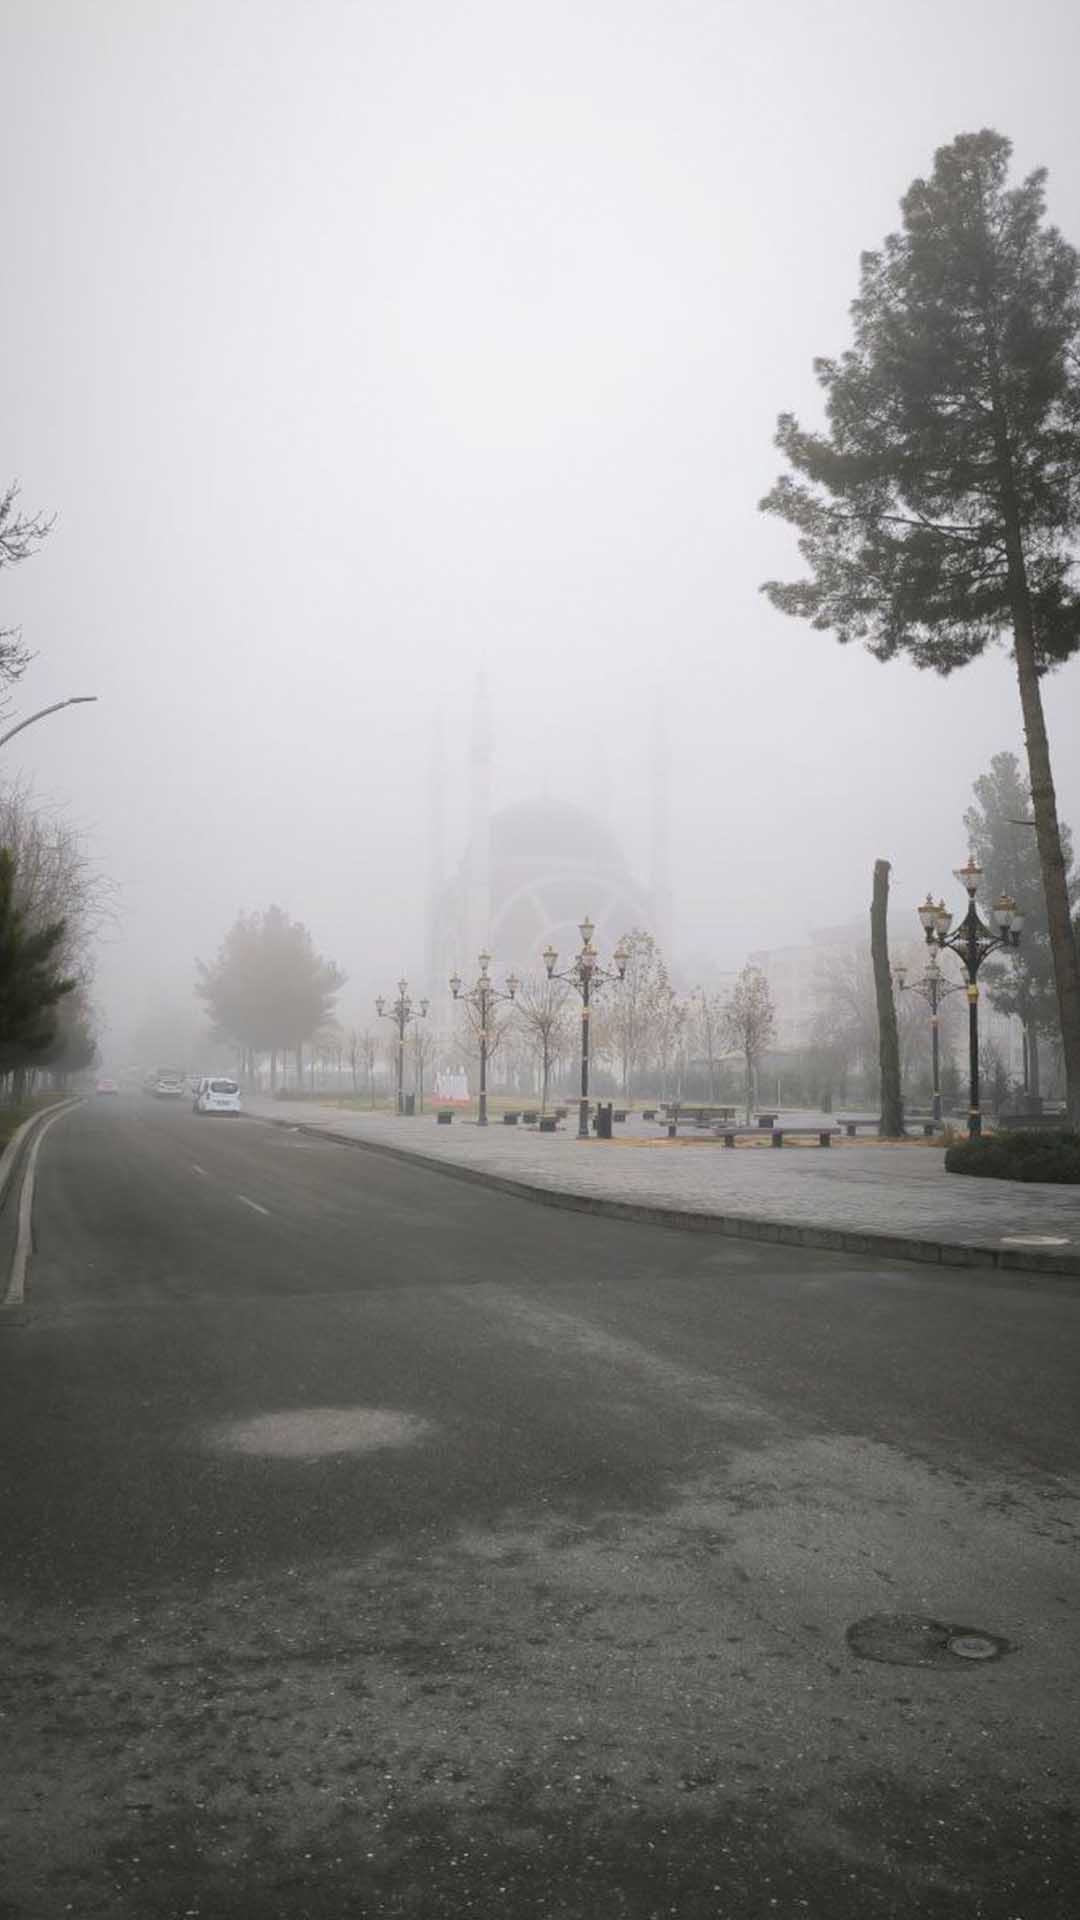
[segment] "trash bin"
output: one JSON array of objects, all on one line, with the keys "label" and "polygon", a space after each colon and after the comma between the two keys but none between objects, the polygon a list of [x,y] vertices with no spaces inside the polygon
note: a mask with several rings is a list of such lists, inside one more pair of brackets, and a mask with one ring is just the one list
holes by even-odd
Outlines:
[{"label": "trash bin", "polygon": [[404,1114],[409,1117],[415,1116],[416,1108],[416,1096],[414,1092],[404,1094]]},{"label": "trash bin", "polygon": [[598,1104],[596,1112],[596,1132],[598,1138],[611,1140],[613,1136],[613,1106],[611,1102]]}]

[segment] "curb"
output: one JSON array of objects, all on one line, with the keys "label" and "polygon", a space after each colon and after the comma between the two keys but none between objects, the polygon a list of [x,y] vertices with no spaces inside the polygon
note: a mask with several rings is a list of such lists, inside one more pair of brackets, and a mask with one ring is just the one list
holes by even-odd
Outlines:
[{"label": "curb", "polygon": [[83,1103],[83,1096],[70,1096],[40,1109],[21,1124],[10,1138],[0,1155],[0,1207],[4,1202],[8,1185],[24,1141],[28,1134],[48,1117],[73,1108]]},{"label": "curb", "polygon": [[444,1160],[428,1154],[289,1119],[248,1114],[262,1124],[285,1128],[421,1167],[449,1177],[554,1208],[659,1227],[776,1244],[950,1267],[983,1267],[1005,1272],[1024,1272],[1080,1278],[1080,1252],[1061,1253],[936,1240],[878,1232],[781,1221],[758,1216],[705,1213],[538,1186],[516,1178]]}]

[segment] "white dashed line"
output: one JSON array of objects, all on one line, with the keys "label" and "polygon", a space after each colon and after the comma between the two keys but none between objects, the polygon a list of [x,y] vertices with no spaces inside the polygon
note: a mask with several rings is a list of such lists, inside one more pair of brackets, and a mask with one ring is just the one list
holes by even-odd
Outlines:
[{"label": "white dashed line", "polygon": [[240,1203],[263,1215],[269,1215],[269,1209],[241,1194],[235,1196]]},{"label": "white dashed line", "polygon": [[205,1169],[195,1163],[191,1163],[191,1170],[195,1173],[203,1177],[207,1177]]}]

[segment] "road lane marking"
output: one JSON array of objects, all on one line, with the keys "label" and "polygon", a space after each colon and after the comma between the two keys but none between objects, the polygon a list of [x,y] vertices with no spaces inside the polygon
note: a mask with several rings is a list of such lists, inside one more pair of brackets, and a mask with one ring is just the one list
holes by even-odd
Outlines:
[{"label": "road lane marking", "polygon": [[195,1163],[191,1163],[191,1170],[196,1173],[204,1177],[207,1177],[205,1169]]},{"label": "road lane marking", "polygon": [[43,1139],[52,1126],[69,1108],[64,1106],[39,1128],[29,1151],[20,1194],[16,1245],[8,1288],[3,1301],[4,1307],[21,1305],[24,1300],[26,1274],[32,1245],[32,1216],[37,1158]]},{"label": "road lane marking", "polygon": [[269,1215],[269,1209],[241,1194],[234,1195],[240,1203],[248,1207],[262,1215]]}]

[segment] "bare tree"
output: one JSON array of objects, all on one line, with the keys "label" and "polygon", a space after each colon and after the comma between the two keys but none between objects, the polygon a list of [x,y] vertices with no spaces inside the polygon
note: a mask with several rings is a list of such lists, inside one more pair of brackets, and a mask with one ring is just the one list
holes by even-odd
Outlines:
[{"label": "bare tree", "polygon": [[428,1068],[435,1058],[439,1042],[435,1032],[425,1021],[415,1021],[411,1033],[411,1049],[417,1112],[424,1112],[424,1091]]},{"label": "bare tree", "polygon": [[706,1063],[709,1101],[717,1101],[720,1059],[724,1050],[722,1037],[724,1023],[725,1003],[718,993],[709,994],[699,986],[692,990],[687,1004],[689,1041],[695,1053]]},{"label": "bare tree", "polygon": [[363,1061],[366,1074],[370,1107],[374,1109],[376,1103],[375,1086],[375,1069],[377,1061],[379,1045],[378,1036],[369,1030],[365,1030],[359,1037],[360,1056]]},{"label": "bare tree", "polygon": [[546,1112],[551,1077],[555,1066],[570,1052],[573,1030],[570,1006],[570,989],[565,982],[535,975],[524,978],[519,985],[514,1008],[514,1024],[521,1033],[528,1051],[538,1066],[541,1084],[541,1112]]},{"label": "bare tree", "polygon": [[[53,524],[51,519],[41,515],[25,515],[18,510],[19,488],[17,483],[12,483],[0,496],[0,568],[17,565],[32,555],[46,538]],[[32,656],[22,643],[19,628],[0,628],[0,686],[12,685],[20,679]]]},{"label": "bare tree", "polygon": [[625,975],[610,1001],[608,1009],[608,1026],[624,1097],[631,1098],[635,1077],[653,1056],[656,1047],[658,1014],[661,999],[668,986],[663,957],[653,936],[637,928],[623,937],[622,945],[628,955]]},{"label": "bare tree", "polygon": [[775,1031],[775,1013],[767,980],[760,969],[747,965],[738,976],[731,997],[724,1010],[723,1035],[726,1048],[741,1055],[745,1069],[745,1104],[746,1122],[749,1126],[754,1095],[754,1080],[758,1063],[772,1041]]},{"label": "bare tree", "polygon": [[30,783],[21,779],[0,790],[0,845],[9,848],[16,863],[16,903],[31,930],[62,919],[65,928],[60,957],[65,972],[87,983],[92,975],[91,950],[94,936],[115,919],[116,887],[92,866],[83,838],[64,816],[36,805]]},{"label": "bare tree", "polygon": [[660,1093],[662,1098],[670,1097],[671,1089],[669,1082],[675,1062],[680,1059],[689,1016],[689,1006],[672,989],[665,975],[657,990],[654,1017],[654,1042],[656,1062],[660,1072]]}]

